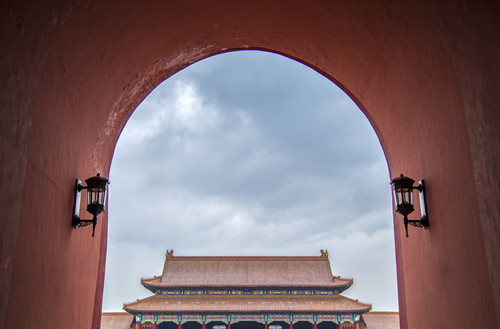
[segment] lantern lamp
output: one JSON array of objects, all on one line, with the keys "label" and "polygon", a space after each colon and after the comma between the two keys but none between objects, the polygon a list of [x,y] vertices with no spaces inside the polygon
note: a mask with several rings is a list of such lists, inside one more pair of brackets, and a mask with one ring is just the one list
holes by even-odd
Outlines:
[{"label": "lantern lamp", "polygon": [[[105,211],[105,205],[108,186],[110,182],[107,178],[103,177],[98,174],[85,180],[87,186],[83,186],[80,180],[76,178],[75,191],[76,192],[74,214],[72,220],[72,227],[77,228],[87,226],[91,224],[93,225],[92,237],[94,237],[95,229],[97,222],[97,216]],[[93,219],[88,220],[79,218],[81,192],[83,189],[87,189],[87,211],[93,215]]]},{"label": "lantern lamp", "polygon": [[[395,207],[395,211],[400,214],[403,215],[406,234],[408,238],[408,224],[417,227],[427,229],[429,225],[428,218],[426,211],[425,190],[424,180],[420,180],[417,186],[412,186],[415,182],[414,180],[401,174],[400,176],[393,179],[391,183],[394,195]],[[421,218],[418,220],[409,220],[407,216],[414,211],[413,194],[414,189],[419,191]]]}]

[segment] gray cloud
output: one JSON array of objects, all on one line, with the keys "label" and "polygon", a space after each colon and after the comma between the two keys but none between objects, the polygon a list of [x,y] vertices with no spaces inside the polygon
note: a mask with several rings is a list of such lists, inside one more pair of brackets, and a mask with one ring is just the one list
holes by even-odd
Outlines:
[{"label": "gray cloud", "polygon": [[126,302],[149,294],[138,282],[141,276],[152,276],[161,273],[164,250],[174,248],[177,254],[192,255],[315,255],[322,249],[329,248],[334,273],[355,278],[356,285],[347,292],[355,298],[374,303],[374,309],[397,310],[391,203],[387,166],[375,133],[359,109],[331,82],[303,65],[276,55],[258,52],[240,52],[217,56],[195,64],[167,80],[151,93],[135,112],[120,137],[112,164],[109,215],[110,227],[104,305],[104,310],[117,310]]}]

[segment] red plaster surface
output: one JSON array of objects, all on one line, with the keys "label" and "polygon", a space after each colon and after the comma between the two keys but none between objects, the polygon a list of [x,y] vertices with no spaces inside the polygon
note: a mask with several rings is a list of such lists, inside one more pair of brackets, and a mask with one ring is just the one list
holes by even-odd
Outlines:
[{"label": "red plaster surface", "polygon": [[102,216],[93,240],[89,230],[70,228],[75,177],[87,178],[98,172],[108,175],[114,147],[124,124],[140,101],[161,81],[195,61],[230,50],[249,49],[269,50],[301,61],[334,81],[353,98],[370,120],[383,145],[392,177],[400,173],[426,181],[430,226],[428,230],[411,229],[409,238],[405,240],[399,216],[394,217],[401,323],[401,328],[497,328],[500,324],[500,135],[500,60],[500,9],[497,1],[340,1],[298,0],[210,1],[194,0],[176,1],[29,1],[13,0],[0,3],[0,204],[2,211],[0,226],[0,328],[97,328],[99,324],[106,246],[107,218]]}]

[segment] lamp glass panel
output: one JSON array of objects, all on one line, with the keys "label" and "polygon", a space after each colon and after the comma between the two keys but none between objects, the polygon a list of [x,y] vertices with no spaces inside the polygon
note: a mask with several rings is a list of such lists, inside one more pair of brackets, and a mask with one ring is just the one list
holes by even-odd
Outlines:
[{"label": "lamp glass panel", "polygon": [[402,188],[400,189],[399,190],[400,200],[398,200],[398,204],[401,205],[405,204],[412,205],[413,205],[413,189],[411,188]]},{"label": "lamp glass panel", "polygon": [[98,194],[96,190],[92,188],[93,189],[89,188],[87,192],[88,199],[87,202],[89,204],[94,204],[96,203],[97,195]]},{"label": "lamp glass panel", "polygon": [[99,196],[100,194],[100,203],[102,206],[104,210],[106,197],[107,188],[101,188],[100,191],[101,189]]},{"label": "lamp glass panel", "polygon": [[407,204],[413,205],[413,201],[412,188],[404,188],[398,187],[400,188],[394,188],[394,190],[393,190],[396,203],[396,205],[400,205]]},{"label": "lamp glass panel", "polygon": [[88,204],[97,204],[104,205],[104,202],[106,194],[106,189],[104,188],[89,188],[87,193],[88,197]]},{"label": "lamp glass panel", "polygon": [[393,189],[394,198],[396,206],[400,204],[401,197],[399,191],[399,189],[396,189],[394,186]]}]

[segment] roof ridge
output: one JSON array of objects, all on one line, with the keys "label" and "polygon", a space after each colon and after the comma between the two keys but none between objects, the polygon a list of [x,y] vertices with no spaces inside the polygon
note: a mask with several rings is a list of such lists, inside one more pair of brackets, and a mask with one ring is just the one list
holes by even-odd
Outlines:
[{"label": "roof ridge", "polygon": [[306,259],[319,261],[321,260],[329,262],[329,255],[327,250],[320,249],[320,256],[226,256],[222,255],[216,256],[174,256],[174,250],[166,250],[165,261],[181,260],[185,261],[186,260],[243,260],[287,260],[300,260],[302,261]]},{"label": "roof ridge", "polygon": [[184,261],[193,261],[216,260],[224,260],[228,261],[232,260],[243,261],[250,261],[254,260],[258,261],[269,260],[274,260],[272,261],[281,260],[285,261],[298,260],[302,261],[306,260],[323,261],[327,260],[321,256],[173,256],[166,259],[169,261],[175,261],[179,260]]}]

